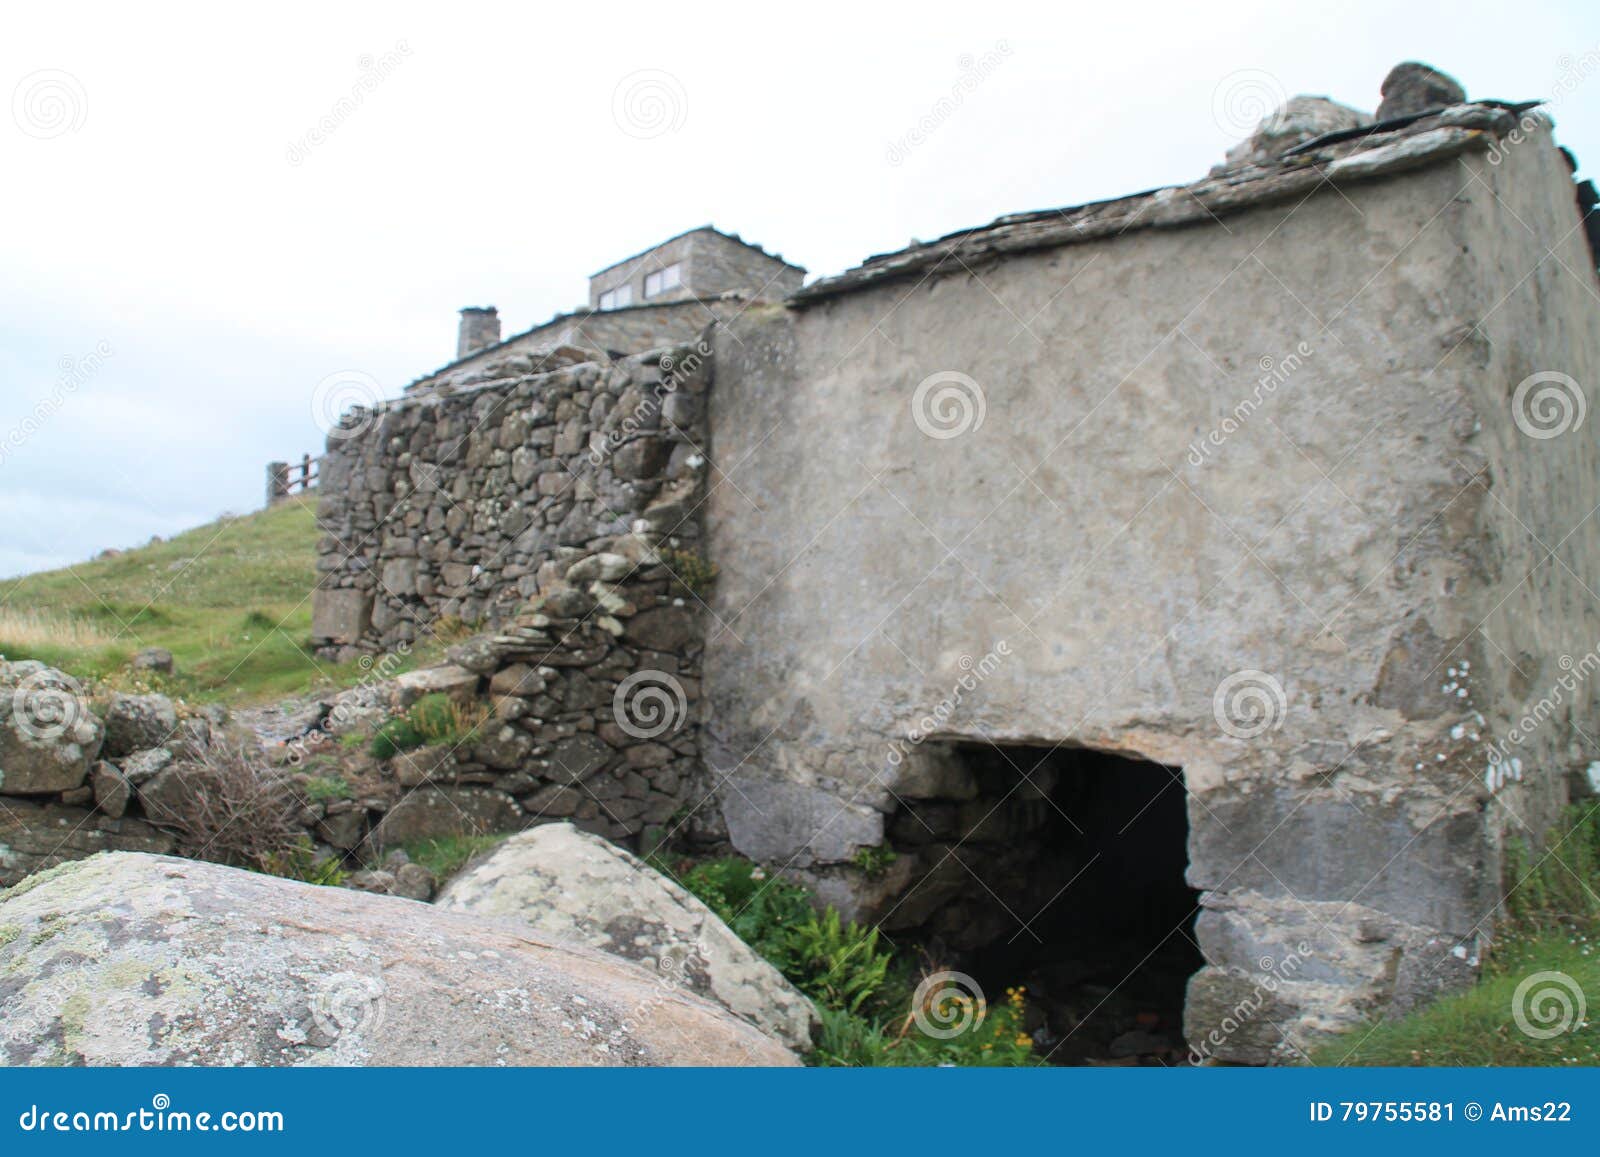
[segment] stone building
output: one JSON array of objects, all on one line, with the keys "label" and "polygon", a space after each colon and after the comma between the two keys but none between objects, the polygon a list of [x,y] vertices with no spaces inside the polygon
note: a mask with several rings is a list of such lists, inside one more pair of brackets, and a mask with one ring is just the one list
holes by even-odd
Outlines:
[{"label": "stone building", "polygon": [[692,342],[713,322],[729,322],[753,302],[782,300],[801,286],[806,270],[739,238],[707,225],[674,236],[648,249],[609,266],[590,277],[589,305],[555,317],[502,342],[498,312],[494,307],[469,307],[462,310],[455,361],[407,386],[407,392],[429,389],[443,383],[478,380],[496,364],[566,346],[604,354],[622,354]]},{"label": "stone building", "polygon": [[[990,987],[1024,978],[1051,1010],[1055,1059],[1096,1055],[1096,1019],[1181,1034],[1198,1056],[1253,1063],[1292,1060],[1309,1041],[1470,981],[1493,930],[1507,839],[1539,837],[1570,798],[1599,789],[1595,671],[1600,668],[1600,460],[1587,416],[1600,368],[1593,202],[1535,109],[1467,97],[1432,69],[1404,65],[1385,83],[1380,118],[1298,97],[1205,179],[1109,202],[1007,216],[716,317],[676,348],[620,366],[579,346],[457,374],[336,432],[324,468],[317,633],[329,655],[372,652],[424,635],[441,616],[549,632],[549,607],[605,625],[616,646],[557,636],[528,665],[593,673],[562,717],[598,751],[566,784],[592,801],[589,825],[621,840],[683,838],[732,849],[808,881],[827,899]],[[616,794],[606,752],[631,678],[677,688],[675,741],[682,811],[662,832],[604,806]],[[537,775],[563,740],[529,711],[515,718]],[[661,265],[658,249],[598,276],[598,294]]]}]

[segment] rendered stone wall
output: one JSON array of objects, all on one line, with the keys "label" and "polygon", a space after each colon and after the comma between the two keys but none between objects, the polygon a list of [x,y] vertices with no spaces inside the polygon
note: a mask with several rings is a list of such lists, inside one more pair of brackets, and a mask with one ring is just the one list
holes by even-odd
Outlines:
[{"label": "rendered stone wall", "polygon": [[[721,569],[707,660],[709,762],[730,778],[722,797],[732,843],[743,853],[805,870],[826,895],[874,917],[905,903],[953,846],[897,847],[884,828],[909,803],[972,798],[952,744],[1076,745],[1181,767],[1189,804],[1188,881],[1203,892],[1197,934],[1209,964],[1190,984],[1189,1037],[1195,1042],[1261,990],[1258,960],[1295,958],[1297,967],[1250,1029],[1230,1034],[1212,1055],[1249,1062],[1290,1055],[1292,1043],[1468,980],[1499,900],[1501,832],[1537,836],[1595,750],[1597,686],[1585,675],[1492,773],[1493,748],[1565,670],[1599,643],[1590,591],[1600,579],[1600,530],[1584,514],[1600,502],[1593,436],[1528,437],[1511,411],[1518,384],[1540,370],[1568,374],[1592,411],[1599,371],[1593,277],[1565,166],[1544,134],[1493,167],[1481,153],[1183,229],[1149,230],[1005,258],[973,276],[960,267],[787,310],[751,310],[718,345],[717,462],[737,464],[708,500],[711,554]],[[876,877],[854,865],[864,847],[902,853]]]}]

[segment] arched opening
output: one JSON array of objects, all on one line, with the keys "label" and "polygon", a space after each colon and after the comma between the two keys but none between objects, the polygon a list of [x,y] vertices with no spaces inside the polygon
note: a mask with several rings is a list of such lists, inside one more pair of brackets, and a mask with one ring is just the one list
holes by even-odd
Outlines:
[{"label": "arched opening", "polygon": [[963,743],[949,749],[959,768],[960,798],[905,800],[891,821],[889,835],[896,852],[914,859],[911,881],[882,921],[888,935],[919,944],[932,964],[969,973],[994,1000],[1010,986],[1025,985],[1038,1055],[1052,1064],[1179,1064],[1187,1052],[1181,1029],[1186,980],[1204,963],[1192,934],[1198,893],[1186,884],[1188,821],[1181,769],[1086,749]]}]

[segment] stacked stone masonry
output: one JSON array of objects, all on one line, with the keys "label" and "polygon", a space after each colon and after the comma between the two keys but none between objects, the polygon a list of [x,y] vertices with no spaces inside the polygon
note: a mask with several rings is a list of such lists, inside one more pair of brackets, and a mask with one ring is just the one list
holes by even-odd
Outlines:
[{"label": "stacked stone masonry", "polygon": [[380,823],[384,843],[403,842],[458,812],[481,813],[481,830],[509,830],[537,820],[568,818],[588,830],[625,842],[669,823],[687,799],[706,797],[698,747],[704,568],[700,560],[704,401],[710,373],[709,346],[702,342],[622,359],[577,361],[533,374],[513,360],[500,378],[413,395],[376,414],[357,415],[328,441],[314,635],[325,654],[340,658],[396,651],[466,625],[484,632],[450,650],[452,663],[481,677],[495,716],[478,742],[466,748],[398,757],[398,784],[412,790]]}]

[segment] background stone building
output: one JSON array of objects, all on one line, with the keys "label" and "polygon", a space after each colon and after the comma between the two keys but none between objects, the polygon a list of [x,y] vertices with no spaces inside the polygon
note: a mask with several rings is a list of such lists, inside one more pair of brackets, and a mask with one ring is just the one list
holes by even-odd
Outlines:
[{"label": "background stone building", "polygon": [[739,238],[707,225],[674,236],[645,251],[607,267],[590,278],[589,306],[559,315],[503,342],[500,337],[500,320],[494,307],[469,307],[462,310],[455,361],[405,387],[409,393],[447,383],[476,381],[500,372],[495,363],[530,364],[525,357],[565,346],[607,355],[622,354],[692,342],[712,323],[730,321],[754,301],[778,301],[800,288],[806,270]]}]

